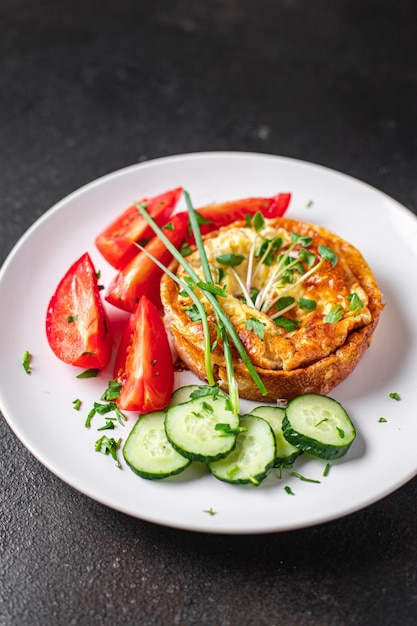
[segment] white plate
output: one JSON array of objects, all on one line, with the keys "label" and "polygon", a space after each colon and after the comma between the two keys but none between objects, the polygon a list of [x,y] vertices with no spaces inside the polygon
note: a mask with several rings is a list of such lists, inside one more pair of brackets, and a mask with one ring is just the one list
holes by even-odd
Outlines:
[{"label": "white plate", "polygon": [[[104,177],[78,190],[45,213],[25,234],[9,256],[0,273],[0,404],[3,414],[18,438],[47,468],[76,489],[99,502],[130,515],[156,523],[184,529],[216,533],[260,533],[305,527],[338,518],[363,508],[397,489],[416,474],[417,407],[417,341],[415,272],[417,268],[417,220],[413,214],[383,193],[347,176],[319,166],[275,156],[225,152],[184,155],[160,159],[130,167]],[[119,471],[110,457],[94,452],[94,443],[100,435],[96,430],[105,420],[96,417],[90,430],[84,427],[85,416],[111,379],[111,368],[96,379],[76,380],[77,370],[58,361],[47,346],[44,328],[45,310],[56,285],[71,263],[88,250],[106,286],[114,272],[94,248],[94,237],[125,207],[142,197],[162,192],[182,184],[190,193],[196,206],[218,201],[289,191],[294,195],[287,216],[323,225],[359,247],[372,267],[383,292],[386,305],[372,345],[353,374],[331,394],[345,406],[357,426],[358,436],[347,456],[333,464],[327,477],[322,477],[324,462],[301,457],[295,469],[308,478],[320,480],[320,484],[302,481],[286,472],[281,480],[274,473],[258,488],[227,485],[194,467],[175,479],[160,482],[143,480],[124,466]],[[21,366],[25,349],[33,354],[32,373],[29,377]],[[110,432],[112,436],[126,438],[134,419],[125,427]],[[126,316],[110,306],[110,316],[119,321]],[[79,397],[83,403],[80,412],[73,410],[72,401]],[[400,402],[389,397],[390,391],[400,393]],[[283,490],[287,484],[296,495],[292,496]],[[193,377],[185,375],[180,382],[189,382]]]}]

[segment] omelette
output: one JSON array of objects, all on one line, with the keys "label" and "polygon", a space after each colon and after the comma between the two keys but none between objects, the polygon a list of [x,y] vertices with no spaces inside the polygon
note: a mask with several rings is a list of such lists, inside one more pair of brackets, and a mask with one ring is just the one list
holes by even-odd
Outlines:
[{"label": "omelette", "polygon": [[[287,218],[253,219],[247,222],[238,222],[207,235],[203,240],[214,284],[219,289],[217,299],[232,323],[250,359],[266,388],[267,394],[262,394],[233,346],[233,364],[240,397],[252,400],[272,402],[292,399],[304,393],[326,394],[343,380],[354,370],[370,344],[383,307],[380,290],[371,269],[359,250],[337,235],[319,226]],[[203,325],[196,315],[192,300],[170,276],[165,274],[161,282],[161,295],[166,325],[172,336],[176,350],[183,363],[203,381],[205,376]],[[204,294],[195,287],[196,292],[203,303],[209,320],[212,347],[211,358],[214,375],[220,387],[227,391],[227,380],[224,353],[218,333],[214,311]],[[186,258],[194,271],[205,281],[199,252],[195,250]],[[187,280],[187,274],[181,265],[174,268],[179,278]]]}]

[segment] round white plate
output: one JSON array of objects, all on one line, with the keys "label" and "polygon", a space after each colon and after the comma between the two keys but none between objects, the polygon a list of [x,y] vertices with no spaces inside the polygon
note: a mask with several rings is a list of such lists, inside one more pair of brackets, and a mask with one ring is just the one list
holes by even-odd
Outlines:
[{"label": "round white plate", "polygon": [[[257,533],[295,529],[335,519],[361,509],[397,489],[416,474],[417,407],[417,341],[415,272],[417,268],[417,219],[411,212],[372,187],[329,169],[299,161],[267,155],[225,152],[182,155],[154,160],[110,174],[76,191],[45,213],[19,241],[0,271],[0,408],[13,431],[38,460],[69,485],[97,501],[122,512],[149,521],[178,528],[215,533]],[[287,216],[325,226],[357,246],[369,262],[380,285],[386,305],[372,345],[353,374],[331,394],[346,407],[357,427],[357,439],[347,455],[332,465],[328,476],[323,476],[324,462],[302,456],[293,468],[302,475],[319,483],[305,482],[285,471],[281,479],[274,471],[260,487],[225,485],[197,466],[190,467],[181,476],[163,481],[149,481],[139,478],[122,463],[122,470],[116,467],[111,457],[95,452],[94,444],[101,434],[96,430],[105,420],[96,416],[90,429],[84,428],[84,419],[111,379],[111,367],[95,379],[76,379],[79,370],[59,362],[49,349],[44,332],[45,309],[63,273],[82,253],[88,250],[105,286],[115,273],[94,247],[95,236],[127,206],[145,196],[157,194],[180,185],[189,190],[195,206],[251,196],[266,196],[288,191],[293,194]],[[132,414],[127,425],[104,433],[125,440],[136,418]],[[26,349],[32,354],[32,374],[27,376],[21,362]],[[124,320],[126,315],[109,306],[108,311],[115,323]],[[177,378],[178,385],[195,380],[187,373]],[[72,401],[81,398],[82,408],[75,412]],[[402,400],[391,399],[390,392],[397,392]],[[288,494],[285,487],[289,486],[295,495]]]}]

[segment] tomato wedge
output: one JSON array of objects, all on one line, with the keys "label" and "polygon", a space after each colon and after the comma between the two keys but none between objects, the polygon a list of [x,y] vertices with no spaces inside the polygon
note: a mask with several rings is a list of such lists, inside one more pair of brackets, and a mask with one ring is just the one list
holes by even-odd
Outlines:
[{"label": "tomato wedge", "polygon": [[144,295],[140,300],[134,312],[130,317],[124,332],[117,354],[114,367],[114,378],[122,384],[120,396],[116,399],[118,406],[123,410],[145,413],[165,408],[169,401],[173,390],[174,378],[174,367],[169,342],[165,328],[156,306]]},{"label": "tomato wedge", "polygon": [[[163,272],[145,253],[141,252],[135,257],[121,270],[114,277],[107,290],[105,297],[106,301],[120,309],[131,312],[135,309],[140,298],[145,295],[156,305],[160,305],[159,286]],[[164,233],[174,246],[178,248],[186,237],[188,226],[188,216],[185,212],[173,216],[169,224],[169,228],[164,229]],[[166,266],[171,262],[172,256],[160,239],[155,235],[144,248]]]},{"label": "tomato wedge", "polygon": [[201,225],[201,234],[205,234],[211,230],[219,228],[240,220],[244,220],[247,215],[253,215],[259,211],[267,218],[281,217],[287,209],[289,205],[291,197],[291,193],[281,193],[272,197],[266,198],[250,198],[225,202],[211,205],[198,209],[197,212],[203,217],[214,224],[214,227],[210,225]]},{"label": "tomato wedge", "polygon": [[[159,286],[163,271],[143,253],[139,253],[114,277],[107,290],[105,298],[110,304],[125,311],[132,312],[140,298],[145,295],[156,305],[160,305]],[[282,216],[288,207],[291,197],[291,193],[282,193],[269,198],[251,198],[210,205],[196,211],[210,223],[200,225],[202,235],[238,220],[244,220],[248,213],[252,215],[260,211],[269,218]],[[185,239],[190,243],[194,243],[189,231],[188,212],[184,211],[173,216],[164,232],[171,242],[178,248]],[[166,266],[170,263],[172,256],[158,237],[154,237],[145,247],[150,253]]]},{"label": "tomato wedge", "polygon": [[49,345],[56,356],[65,363],[86,368],[104,368],[110,361],[112,349],[112,339],[109,322],[103,306],[97,280],[97,275],[89,254],[85,253],[71,266],[60,282],[49,303],[46,318],[46,332]]},{"label": "tomato wedge", "polygon": [[[137,205],[135,204],[129,207],[101,232],[95,240],[96,246],[106,260],[116,269],[121,269],[133,258],[140,252],[134,243],[152,238],[154,234],[151,228],[139,213]],[[145,198],[138,203],[146,205],[149,214],[160,227],[168,221],[177,204],[183,189],[179,187],[150,199]]]}]

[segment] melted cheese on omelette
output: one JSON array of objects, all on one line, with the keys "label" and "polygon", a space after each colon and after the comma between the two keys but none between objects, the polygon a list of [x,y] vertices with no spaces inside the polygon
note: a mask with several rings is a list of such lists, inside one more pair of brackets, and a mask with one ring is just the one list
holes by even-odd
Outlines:
[{"label": "melted cheese on omelette", "polygon": [[[334,352],[345,343],[349,333],[370,323],[372,318],[368,305],[367,291],[357,278],[351,256],[352,246],[336,236],[329,239],[327,232],[315,226],[292,220],[265,220],[265,226],[259,231],[239,223],[220,230],[206,237],[204,243],[214,282],[225,290],[226,297],[219,297],[219,302],[228,315],[254,365],[271,370],[289,370],[310,365]],[[177,315],[170,321],[187,341],[203,345],[201,323],[192,321],[186,312],[193,302],[179,290],[174,308]],[[199,255],[196,251],[186,258],[204,282],[204,277]],[[321,261],[320,246],[324,246],[337,254],[337,263],[333,266],[330,260]],[[231,267],[221,262],[223,255],[240,255],[240,262]],[[199,291],[200,297],[213,324],[215,319],[209,303]],[[311,242],[292,244],[294,231],[299,236],[311,238]],[[219,346],[213,350],[213,358],[222,358],[223,349]],[[184,270],[179,266],[177,273],[184,278]],[[299,253],[301,248],[309,254]]]}]

